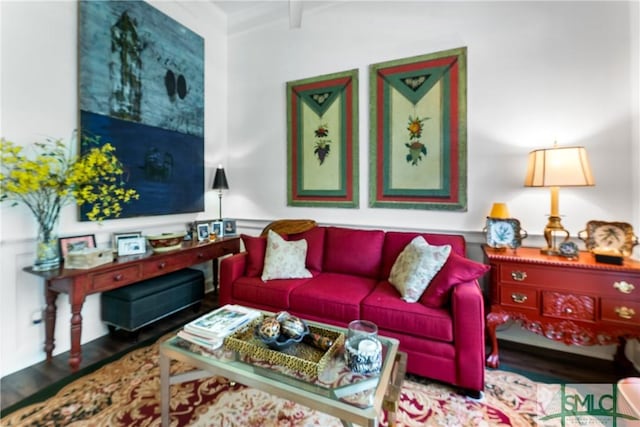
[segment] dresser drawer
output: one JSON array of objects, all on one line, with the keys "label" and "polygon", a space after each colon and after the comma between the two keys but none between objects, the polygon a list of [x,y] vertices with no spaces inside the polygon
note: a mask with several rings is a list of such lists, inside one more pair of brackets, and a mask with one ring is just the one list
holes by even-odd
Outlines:
[{"label": "dresser drawer", "polygon": [[608,299],[601,299],[601,317],[603,321],[611,322],[624,323],[636,326],[640,329],[640,302],[635,301]]},{"label": "dresser drawer", "polygon": [[535,289],[529,288],[522,286],[500,285],[500,301],[501,305],[515,307],[537,310],[538,308],[537,297],[537,293]]},{"label": "dresser drawer", "polygon": [[126,267],[112,270],[92,275],[90,280],[89,285],[91,291],[102,291],[110,289],[139,281],[142,276],[142,270],[140,265],[138,264]]},{"label": "dresser drawer", "polygon": [[595,310],[595,298],[590,296],[575,294],[570,294],[548,291],[542,292],[542,315],[568,319],[594,321],[596,317]]},{"label": "dresser drawer", "polygon": [[499,281],[503,283],[522,284],[540,286],[549,289],[573,291],[577,288],[587,293],[591,293],[603,296],[618,297],[625,296],[640,301],[640,277],[618,272],[562,268],[552,268],[527,264],[510,263],[500,266]]}]

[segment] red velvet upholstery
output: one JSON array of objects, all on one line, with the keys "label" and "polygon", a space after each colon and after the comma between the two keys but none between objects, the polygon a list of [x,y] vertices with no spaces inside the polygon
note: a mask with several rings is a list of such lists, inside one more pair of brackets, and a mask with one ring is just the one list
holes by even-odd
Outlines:
[{"label": "red velvet upholstery", "polygon": [[326,239],[324,255],[323,271],[356,275],[378,279],[381,262],[381,256],[385,233],[380,230],[362,230],[334,227],[328,227],[326,233]]},{"label": "red velvet upholstery", "polygon": [[[371,320],[379,326],[379,334],[399,339],[400,349],[408,354],[408,372],[450,383],[475,393],[484,389],[484,306],[482,293],[476,280],[488,267],[465,258],[465,242],[463,236],[351,229],[336,227],[318,227],[306,232],[288,236],[291,241],[304,237],[308,241],[307,268],[313,271],[314,278],[261,281],[259,277],[249,277],[247,269],[249,256],[245,252],[222,259],[220,271],[220,304],[235,303],[272,311],[286,310],[300,317],[344,327],[353,319]],[[409,303],[402,300],[399,293],[387,281],[392,266],[401,250],[417,235],[421,235],[432,245],[452,245],[452,255],[428,287],[434,286],[429,296],[425,293],[418,303]]]}]

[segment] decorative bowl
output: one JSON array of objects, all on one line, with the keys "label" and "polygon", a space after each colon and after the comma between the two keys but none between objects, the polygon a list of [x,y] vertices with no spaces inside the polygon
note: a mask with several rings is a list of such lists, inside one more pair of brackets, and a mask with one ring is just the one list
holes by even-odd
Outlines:
[{"label": "decorative bowl", "polygon": [[269,338],[264,337],[260,332],[260,324],[257,325],[254,334],[257,339],[267,345],[270,349],[277,350],[282,350],[287,348],[296,343],[300,343],[305,336],[309,334],[309,330],[308,325],[304,322],[305,329],[303,333],[298,336],[294,338],[289,337],[281,333],[277,336]]},{"label": "decorative bowl", "polygon": [[184,233],[179,233],[175,232],[173,233],[164,233],[156,235],[150,235],[146,237],[154,253],[155,252],[165,252],[181,248],[185,235]]}]

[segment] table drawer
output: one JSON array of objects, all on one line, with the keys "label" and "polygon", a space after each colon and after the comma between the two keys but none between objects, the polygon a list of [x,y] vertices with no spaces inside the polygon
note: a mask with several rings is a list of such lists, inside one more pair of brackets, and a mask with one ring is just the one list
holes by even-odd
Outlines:
[{"label": "table drawer", "polygon": [[606,299],[601,299],[601,318],[605,321],[630,324],[639,328],[640,330],[640,302],[624,300]]},{"label": "table drawer", "polygon": [[508,285],[500,285],[500,299],[501,305],[508,306],[532,309],[537,310],[538,306],[537,299],[537,293],[535,289],[524,287],[520,287]]},{"label": "table drawer", "polygon": [[569,319],[595,321],[595,298],[587,295],[571,294],[547,291],[542,292],[542,315],[547,316]]},{"label": "table drawer", "polygon": [[140,280],[142,276],[142,270],[140,265],[137,264],[126,267],[107,271],[91,275],[91,279],[89,283],[90,289],[93,291],[102,291],[126,285]]},{"label": "table drawer", "polygon": [[223,241],[225,240],[219,242],[214,245],[209,245],[203,246],[196,251],[196,256],[202,259],[208,259],[221,257],[226,255],[239,252],[239,239],[232,239],[234,240]]},{"label": "table drawer", "polygon": [[172,256],[164,256],[156,258],[152,258],[143,264],[143,272],[145,277],[152,277],[160,274],[164,274],[185,268],[194,264],[193,259],[195,255],[190,253],[177,253]]}]

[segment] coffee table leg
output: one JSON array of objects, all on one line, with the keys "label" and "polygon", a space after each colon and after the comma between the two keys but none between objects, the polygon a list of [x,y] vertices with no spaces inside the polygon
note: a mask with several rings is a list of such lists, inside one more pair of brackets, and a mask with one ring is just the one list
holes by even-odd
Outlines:
[{"label": "coffee table leg", "polygon": [[400,395],[403,382],[405,377],[407,364],[407,354],[403,352],[398,352],[395,359],[394,370],[391,376],[389,384],[383,402],[383,408],[387,413],[388,426],[391,427],[395,426],[395,420],[398,407],[398,402]]},{"label": "coffee table leg", "polygon": [[159,359],[160,375],[160,391],[161,413],[161,423],[162,427],[169,427],[169,413],[170,391],[170,382],[169,373],[170,361],[168,357],[160,351]]}]

